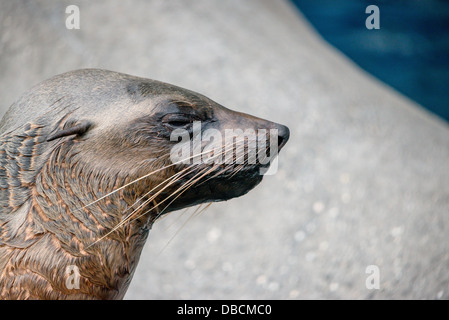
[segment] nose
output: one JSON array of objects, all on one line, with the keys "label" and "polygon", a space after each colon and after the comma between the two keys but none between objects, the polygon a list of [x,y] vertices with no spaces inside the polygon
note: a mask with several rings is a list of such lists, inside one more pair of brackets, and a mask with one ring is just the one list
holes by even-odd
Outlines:
[{"label": "nose", "polygon": [[278,152],[280,151],[287,142],[289,138],[290,134],[290,131],[288,127],[280,124],[276,124],[276,128],[278,131]]}]

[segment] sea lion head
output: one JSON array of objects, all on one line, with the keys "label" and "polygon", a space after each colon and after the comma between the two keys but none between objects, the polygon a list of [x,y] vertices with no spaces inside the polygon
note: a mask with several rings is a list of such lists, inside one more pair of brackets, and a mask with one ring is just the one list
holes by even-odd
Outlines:
[{"label": "sea lion head", "polygon": [[[274,157],[289,139],[288,127],[228,109],[198,93],[169,84],[105,70],[85,69],[58,75],[36,86],[22,96],[9,110],[0,123],[0,225],[2,231],[0,235],[0,272],[14,267],[17,250],[21,250],[21,270],[3,272],[11,276],[0,278],[0,288],[11,297],[63,298],[68,297],[121,298],[126,291],[152,223],[162,214],[201,203],[226,200],[243,195],[260,183]],[[81,289],[74,291],[64,287],[65,267],[78,266],[82,278]],[[12,283],[22,283],[21,287],[13,287]]]},{"label": "sea lion head", "polygon": [[[67,111],[48,137],[47,141],[70,139],[73,157],[72,161],[109,176],[118,176],[124,181],[133,181],[146,177],[134,186],[143,190],[133,190],[133,193],[152,197],[155,193],[160,192],[158,196],[152,198],[155,204],[164,201],[159,207],[164,213],[205,202],[227,200],[245,194],[260,182],[271,161],[267,161],[270,152],[276,154],[285,144],[289,137],[289,130],[285,126],[226,108],[201,94],[169,84],[153,80],[115,74],[114,81],[118,76],[122,81],[105,82],[103,71],[96,73],[90,70],[90,78],[99,77],[93,86],[88,87],[89,91],[81,93],[85,104],[68,115]],[[152,193],[149,188],[154,188]]]}]

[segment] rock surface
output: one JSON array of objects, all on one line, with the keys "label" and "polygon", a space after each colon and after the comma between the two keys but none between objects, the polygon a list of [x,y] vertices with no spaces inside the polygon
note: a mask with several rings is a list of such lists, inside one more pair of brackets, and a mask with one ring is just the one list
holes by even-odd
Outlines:
[{"label": "rock surface", "polygon": [[[0,8],[0,115],[26,90],[36,83],[68,70],[90,67],[102,68],[165,81],[203,93],[225,106],[285,124],[291,129],[291,139],[280,155],[278,173],[266,177],[261,185],[244,197],[213,205],[199,215],[192,210],[174,213],[154,225],[126,299],[391,299],[449,299],[449,126],[366,74],[319,38],[302,17],[286,2],[278,0],[121,1],[115,0],[77,1],[81,14],[81,30],[65,29],[65,8],[73,1],[33,0],[1,1]],[[366,288],[375,282],[370,266],[377,266],[379,273],[379,289]]]}]

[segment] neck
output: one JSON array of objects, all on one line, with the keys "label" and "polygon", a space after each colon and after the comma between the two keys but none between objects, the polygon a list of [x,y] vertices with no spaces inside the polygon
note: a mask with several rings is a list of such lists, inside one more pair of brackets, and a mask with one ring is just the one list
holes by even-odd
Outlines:
[{"label": "neck", "polygon": [[37,175],[28,200],[11,213],[11,220],[3,225],[1,241],[7,245],[0,247],[0,297],[15,299],[121,299],[126,292],[139,259],[144,244],[153,221],[152,216],[145,215],[110,232],[125,216],[131,212],[136,199],[130,196],[131,190],[122,190],[102,199],[100,198],[113,190],[124,181],[105,179],[94,172],[88,172],[76,164],[66,162],[65,158],[58,158],[58,154],[67,154],[67,152],[54,152]]}]

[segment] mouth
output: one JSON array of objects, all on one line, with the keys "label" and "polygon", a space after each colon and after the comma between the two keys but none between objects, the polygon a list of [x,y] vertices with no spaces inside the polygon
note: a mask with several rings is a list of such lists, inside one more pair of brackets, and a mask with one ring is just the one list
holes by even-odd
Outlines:
[{"label": "mouth", "polygon": [[200,204],[210,202],[215,202],[226,201],[238,197],[243,196],[255,187],[262,181],[263,177],[259,172],[261,166],[246,166],[238,167],[220,166],[221,170],[209,172],[203,168],[204,172],[199,179],[198,173],[192,173],[187,175],[178,181],[176,189],[183,188],[182,192],[170,205],[165,212],[169,212]]}]

